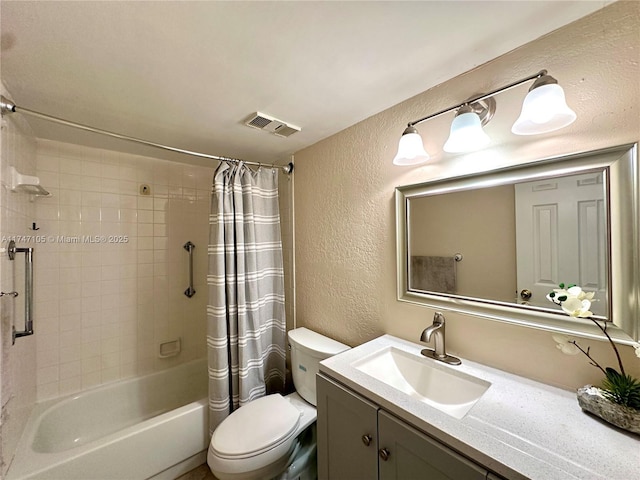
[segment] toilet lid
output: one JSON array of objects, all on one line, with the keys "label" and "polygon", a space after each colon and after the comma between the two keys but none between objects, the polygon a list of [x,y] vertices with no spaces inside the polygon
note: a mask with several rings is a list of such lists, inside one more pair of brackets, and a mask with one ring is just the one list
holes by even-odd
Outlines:
[{"label": "toilet lid", "polygon": [[252,456],[262,453],[285,441],[295,433],[300,419],[301,412],[279,394],[273,394],[252,401],[235,411],[220,424],[214,432],[211,441],[211,446],[217,455],[228,458],[240,458]]}]

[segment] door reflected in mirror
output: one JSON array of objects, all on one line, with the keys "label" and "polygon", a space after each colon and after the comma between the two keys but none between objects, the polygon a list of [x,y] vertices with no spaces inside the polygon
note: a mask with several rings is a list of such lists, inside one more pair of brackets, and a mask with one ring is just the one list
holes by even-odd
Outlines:
[{"label": "door reflected in mirror", "polygon": [[607,290],[609,266],[608,259],[608,214],[605,202],[606,194],[605,171],[586,173],[538,181],[519,183],[515,185],[515,203],[517,287],[520,302],[540,307],[548,307],[547,294],[561,282],[581,285],[585,291],[594,292],[596,301],[592,302],[591,310],[597,316],[608,318],[608,294]]}]

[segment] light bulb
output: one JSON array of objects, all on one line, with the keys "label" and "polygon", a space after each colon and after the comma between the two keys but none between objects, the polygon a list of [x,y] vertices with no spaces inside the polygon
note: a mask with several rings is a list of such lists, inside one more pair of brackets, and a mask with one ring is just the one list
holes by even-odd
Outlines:
[{"label": "light bulb", "polygon": [[419,165],[418,164],[424,163],[431,158],[424,148],[422,140],[415,127],[407,127],[404,132],[399,142],[398,151],[392,163],[399,166]]},{"label": "light bulb", "polygon": [[443,150],[450,153],[457,153],[473,151],[486,146],[491,140],[483,130],[480,118],[475,112],[467,112],[465,113],[459,113],[454,119],[451,126],[449,137],[444,146]]},{"label": "light bulb", "polygon": [[575,112],[569,108],[566,102],[563,89],[556,83],[545,84],[538,86],[534,85],[525,98],[522,108],[521,114],[512,127],[512,133],[520,135],[532,135],[545,133],[557,130],[571,124],[576,118]]}]

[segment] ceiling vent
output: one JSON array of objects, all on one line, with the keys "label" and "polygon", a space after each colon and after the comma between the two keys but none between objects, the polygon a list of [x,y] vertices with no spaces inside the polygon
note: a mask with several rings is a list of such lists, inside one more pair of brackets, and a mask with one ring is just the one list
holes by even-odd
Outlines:
[{"label": "ceiling vent", "polygon": [[256,112],[250,116],[245,120],[244,124],[250,127],[266,131],[281,137],[287,137],[301,130],[301,128],[287,123],[259,112]]}]

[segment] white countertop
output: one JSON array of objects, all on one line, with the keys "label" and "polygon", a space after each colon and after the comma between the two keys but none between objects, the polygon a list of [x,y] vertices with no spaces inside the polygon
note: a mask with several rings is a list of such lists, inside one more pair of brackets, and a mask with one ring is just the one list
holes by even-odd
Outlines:
[{"label": "white countertop", "polygon": [[352,362],[390,346],[418,355],[424,347],[389,335],[385,335],[321,362],[320,371],[374,402],[386,410],[491,470],[509,479],[546,479],[550,480],[577,479],[640,480],[640,437],[619,430],[582,411],[577,403],[576,394],[463,359],[461,366],[446,366],[490,382],[491,386],[462,419],[457,419],[409,396],[353,367]]}]

